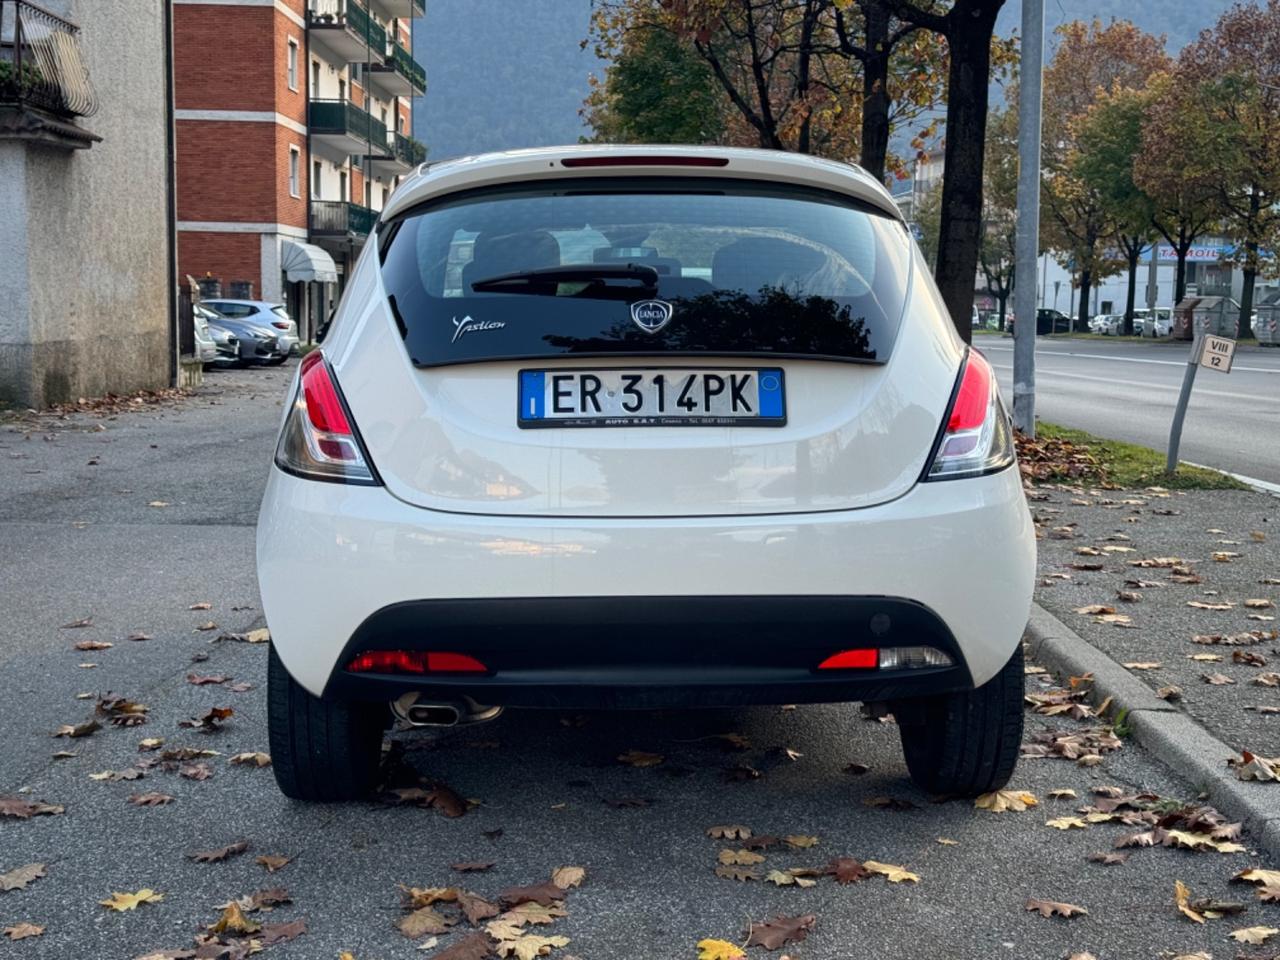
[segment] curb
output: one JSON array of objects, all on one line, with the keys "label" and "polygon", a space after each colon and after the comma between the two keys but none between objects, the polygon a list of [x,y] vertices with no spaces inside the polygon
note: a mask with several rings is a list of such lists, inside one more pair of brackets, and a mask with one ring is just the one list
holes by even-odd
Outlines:
[{"label": "curb", "polygon": [[1029,660],[1065,676],[1093,673],[1093,699],[1113,698],[1114,709],[1127,709],[1133,739],[1174,773],[1208,795],[1209,802],[1231,819],[1241,821],[1253,836],[1255,844],[1270,855],[1280,859],[1280,784],[1239,781],[1225,763],[1240,752],[1220,741],[1182,710],[1156,697],[1149,687],[1118,663],[1086,641],[1041,606],[1033,603],[1026,632]]}]

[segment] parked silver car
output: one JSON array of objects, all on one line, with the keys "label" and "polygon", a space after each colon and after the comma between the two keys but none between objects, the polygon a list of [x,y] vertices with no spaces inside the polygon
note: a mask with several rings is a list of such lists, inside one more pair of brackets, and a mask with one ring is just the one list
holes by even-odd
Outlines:
[{"label": "parked silver car", "polygon": [[240,365],[240,339],[231,329],[219,322],[226,318],[197,302],[193,307],[193,313],[206,326],[209,336],[216,348],[216,355],[210,363],[215,366]]},{"label": "parked silver car", "polygon": [[238,340],[238,358],[240,362],[274,365],[283,364],[288,359],[288,349],[280,341],[275,329],[257,323],[223,315],[218,311],[210,307],[207,300],[199,305],[213,315],[209,320],[211,328],[215,327],[230,331]]},{"label": "parked silver car", "polygon": [[204,364],[212,363],[217,357],[218,348],[211,335],[206,311],[193,310],[193,325],[194,353],[195,359]]},{"label": "parked silver car", "polygon": [[289,315],[284,305],[268,301],[218,298],[203,300],[205,305],[232,319],[245,321],[272,328],[287,356],[298,349],[299,340],[297,324]]}]

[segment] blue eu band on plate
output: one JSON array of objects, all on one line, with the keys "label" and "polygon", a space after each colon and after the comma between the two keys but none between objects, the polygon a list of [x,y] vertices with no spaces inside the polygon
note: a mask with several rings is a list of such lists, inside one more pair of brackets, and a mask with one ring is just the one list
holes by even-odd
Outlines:
[{"label": "blue eu band on plate", "polygon": [[736,368],[640,367],[632,368],[562,368],[555,370],[522,370],[519,374],[519,426],[524,427],[692,426],[782,426],[786,423],[784,377],[781,368]]}]

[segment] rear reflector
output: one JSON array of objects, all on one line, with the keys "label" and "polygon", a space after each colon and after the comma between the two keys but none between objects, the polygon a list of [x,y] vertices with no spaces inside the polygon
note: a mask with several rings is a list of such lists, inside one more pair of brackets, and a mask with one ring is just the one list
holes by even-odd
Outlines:
[{"label": "rear reflector", "polygon": [[873,648],[845,650],[828,657],[819,664],[819,669],[876,669],[878,659],[878,650]]},{"label": "rear reflector", "polygon": [[488,672],[484,664],[469,655],[450,652],[427,652],[396,650],[377,650],[360,653],[347,666],[347,671],[361,673],[403,673],[414,674],[472,672]]},{"label": "rear reflector", "polygon": [[728,158],[705,156],[618,155],[616,156],[595,156],[566,158],[561,161],[562,165],[570,168],[593,167],[660,166],[693,167],[725,167],[729,164]]}]

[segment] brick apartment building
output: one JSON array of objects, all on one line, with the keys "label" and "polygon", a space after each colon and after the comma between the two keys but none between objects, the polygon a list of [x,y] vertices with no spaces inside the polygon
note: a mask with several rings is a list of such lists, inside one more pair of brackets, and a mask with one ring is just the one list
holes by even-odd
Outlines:
[{"label": "brick apartment building", "polygon": [[252,296],[285,302],[306,336],[329,313],[382,207],[400,178],[425,158],[425,149],[411,138],[411,98],[425,92],[425,70],[412,58],[411,18],[423,16],[422,0],[174,0],[174,44],[178,257],[178,275],[219,280],[223,296]]}]

